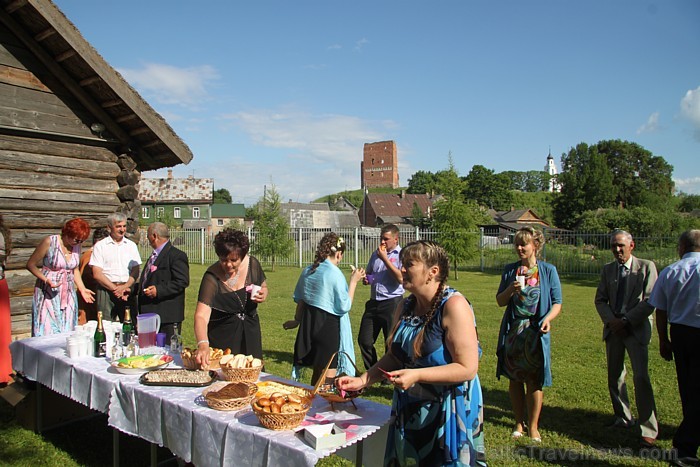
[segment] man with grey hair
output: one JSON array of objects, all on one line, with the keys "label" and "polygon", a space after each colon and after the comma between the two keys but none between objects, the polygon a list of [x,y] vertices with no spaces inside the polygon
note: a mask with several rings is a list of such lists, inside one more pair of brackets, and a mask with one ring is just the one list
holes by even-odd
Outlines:
[{"label": "man with grey hair", "polygon": [[147,228],[147,237],[153,251],[144,268],[139,281],[139,291],[138,295],[139,313],[155,313],[161,316],[160,332],[166,333],[166,342],[170,341],[176,326],[179,327],[184,319],[185,305],[185,290],[189,284],[189,265],[187,255],[170,243],[170,233],[168,227],[160,222],[154,222]]},{"label": "man with grey hair", "polygon": [[638,410],[642,447],[649,447],[654,444],[658,433],[658,424],[654,396],[648,369],[648,347],[651,337],[652,315],[654,308],[648,301],[657,278],[657,271],[653,262],[637,258],[631,254],[635,246],[631,233],[621,230],[616,230],[610,234],[611,250],[616,260],[603,267],[595,298],[595,306],[604,324],[603,339],[606,343],[607,371],[608,386],[615,417],[610,426],[628,428],[634,426],[626,387],[625,350],[628,353],[632,367],[636,402]]},{"label": "man with grey hair", "polygon": [[[677,452],[677,458],[673,463],[680,466],[695,466],[700,465],[697,454],[700,447],[700,230],[688,230],[682,234],[679,240],[678,252],[681,259],[667,267],[662,271],[650,297],[650,303],[656,307],[657,323],[661,356],[666,360],[675,359],[676,370],[683,415],[683,419],[673,438],[673,445]],[[670,323],[670,340],[669,338],[668,323]]]},{"label": "man with grey hair", "polygon": [[96,293],[97,310],[102,311],[105,317],[109,316],[113,318],[118,316],[123,322],[125,308],[130,305],[131,289],[139,274],[139,267],[142,261],[136,244],[125,237],[127,220],[126,216],[120,213],[115,213],[108,216],[107,221],[107,226],[110,236],[101,240],[94,245],[92,254],[89,264],[92,268],[94,278],[98,285]]}]

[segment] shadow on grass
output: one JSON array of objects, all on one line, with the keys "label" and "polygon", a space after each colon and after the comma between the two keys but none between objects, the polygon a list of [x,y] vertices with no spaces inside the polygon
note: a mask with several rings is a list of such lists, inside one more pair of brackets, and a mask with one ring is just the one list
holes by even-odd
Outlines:
[{"label": "shadow on grass", "polygon": [[[515,460],[524,457],[537,461],[561,465],[620,465],[620,459],[631,458],[652,461],[668,461],[674,459],[675,452],[656,447],[640,449],[639,445],[641,433],[639,427],[629,429],[609,428],[605,426],[613,420],[612,408],[601,407],[606,413],[582,409],[547,406],[545,389],[545,400],[540,419],[540,430],[544,438],[544,445],[534,444],[526,437],[518,441],[512,441],[513,446],[504,445],[488,451],[490,457]],[[514,422],[508,391],[490,388],[483,388],[485,407],[484,414],[486,432],[491,427],[501,427],[499,431],[505,431],[509,439]],[[556,438],[560,435],[581,444],[581,449],[548,448],[547,444],[554,445],[559,444]],[[658,440],[670,440],[677,427],[660,423]]]}]

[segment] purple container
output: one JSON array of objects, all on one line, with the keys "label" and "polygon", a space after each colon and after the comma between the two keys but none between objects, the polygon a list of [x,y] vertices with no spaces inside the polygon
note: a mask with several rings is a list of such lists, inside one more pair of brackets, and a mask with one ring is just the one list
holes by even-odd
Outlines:
[{"label": "purple container", "polygon": [[163,347],[165,346],[165,342],[166,334],[161,332],[156,334],[156,345],[159,347]]}]

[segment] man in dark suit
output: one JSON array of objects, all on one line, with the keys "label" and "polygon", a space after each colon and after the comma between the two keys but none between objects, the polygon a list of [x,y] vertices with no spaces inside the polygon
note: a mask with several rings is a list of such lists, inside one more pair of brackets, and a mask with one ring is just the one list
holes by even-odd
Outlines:
[{"label": "man in dark suit", "polygon": [[138,295],[139,313],[157,313],[161,318],[160,332],[166,332],[166,344],[174,333],[174,325],[179,327],[184,319],[185,299],[185,290],[189,284],[189,267],[188,258],[186,254],[172,245],[169,240],[170,234],[166,225],[156,221],[148,227],[147,237],[153,249],[153,253],[146,263],[140,278],[140,290]]},{"label": "man in dark suit", "polygon": [[629,355],[633,371],[634,386],[640,426],[642,447],[648,447],[654,444],[658,431],[655,402],[648,370],[648,345],[651,338],[652,316],[654,309],[648,301],[657,278],[657,271],[653,262],[637,258],[631,254],[635,245],[631,235],[627,231],[617,230],[611,233],[611,249],[616,260],[604,266],[595,297],[595,306],[604,324],[603,337],[606,344],[606,351],[608,370],[608,385],[614,411],[616,417],[611,426],[626,428],[634,427],[634,421],[631,414],[625,379],[626,371],[624,363],[625,350]]}]

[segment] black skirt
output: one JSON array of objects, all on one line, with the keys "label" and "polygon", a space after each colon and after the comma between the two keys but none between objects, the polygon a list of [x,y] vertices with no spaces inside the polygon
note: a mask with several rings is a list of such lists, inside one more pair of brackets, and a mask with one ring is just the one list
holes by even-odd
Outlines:
[{"label": "black skirt", "polygon": [[[340,342],[340,317],[327,312],[319,308],[305,304],[299,329],[296,338],[294,350],[294,361],[297,365],[321,369],[325,368],[333,354],[339,350]],[[337,355],[331,364],[329,368],[337,368]]]}]

